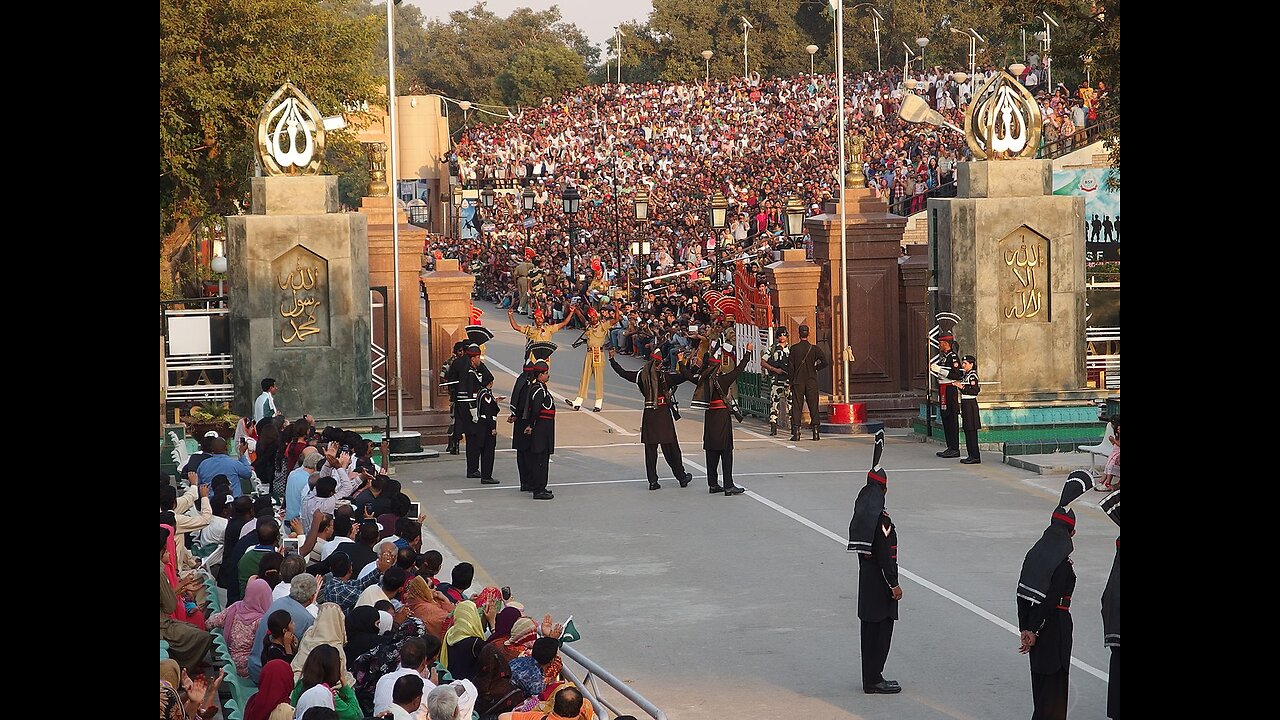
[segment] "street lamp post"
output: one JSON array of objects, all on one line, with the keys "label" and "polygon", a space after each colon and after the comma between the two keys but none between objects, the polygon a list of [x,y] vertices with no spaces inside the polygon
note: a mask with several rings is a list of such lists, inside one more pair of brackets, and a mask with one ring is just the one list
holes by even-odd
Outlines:
[{"label": "street lamp post", "polygon": [[[647,237],[647,229],[643,228],[649,222],[649,204],[650,198],[647,190],[642,187],[636,190],[633,201],[633,217],[636,222],[640,224],[642,233]],[[650,253],[650,242],[646,238],[643,242],[644,255],[647,257]],[[639,292],[643,293],[643,277],[641,277]]]},{"label": "street lamp post", "polygon": [[463,198],[463,190],[461,185],[455,185],[452,191],[452,196],[454,212],[454,222],[452,223],[451,234],[453,238],[457,239],[461,237],[461,209]]},{"label": "street lamp post", "polygon": [[572,294],[576,286],[576,275],[575,252],[576,234],[575,217],[579,210],[581,197],[577,186],[570,185],[563,190],[562,195],[563,211],[568,218],[571,291],[570,302],[572,302]]},{"label": "street lamp post", "polygon": [[617,64],[617,82],[621,84],[621,68],[622,50],[621,39],[624,35],[621,30],[621,25],[615,27],[615,44]]},{"label": "street lamp post", "polygon": [[744,80],[748,78],[749,74],[748,63],[748,35],[753,26],[744,16],[740,16],[742,22],[744,38]]},{"label": "street lamp post", "polygon": [[949,30],[953,33],[965,35],[968,39],[970,48],[969,52],[970,68],[967,77],[974,78],[976,63],[976,44],[979,40],[986,44],[985,39],[972,28],[962,31],[953,27]]},{"label": "street lamp post", "polygon": [[725,229],[728,205],[726,199],[720,190],[716,190],[710,201],[709,212],[709,219],[713,238],[716,244],[716,255],[715,274],[718,282],[720,277],[721,267],[721,248],[723,244],[718,233]]},{"label": "street lamp post", "polygon": [[811,78],[814,74],[814,54],[818,51],[818,46],[811,44],[806,46],[805,50],[809,54],[810,64],[810,72]]},{"label": "street lamp post", "polygon": [[533,222],[531,215],[535,204],[536,196],[531,187],[526,187],[521,196],[523,209],[526,215],[524,223],[526,234],[526,247],[530,247],[530,233]]},{"label": "street lamp post", "polygon": [[1047,85],[1051,94],[1053,92],[1052,73],[1050,57],[1051,53],[1051,24],[1056,27],[1060,27],[1058,22],[1054,19],[1046,12],[1042,10],[1041,17],[1044,23],[1044,54],[1043,63],[1045,68]]},{"label": "street lamp post", "polygon": [[1086,70],[1086,85],[1091,88],[1091,66],[1094,58],[1090,54],[1086,54],[1081,57]]},{"label": "street lamp post", "polygon": [[794,193],[788,200],[785,207],[787,234],[790,241],[790,247],[794,249],[798,246],[799,239],[803,234],[803,223],[805,215],[805,206]]},{"label": "street lamp post", "polygon": [[637,273],[638,283],[640,287],[637,294],[642,296],[644,282],[647,278],[647,268],[648,258],[651,253],[651,242],[647,240],[633,240],[631,243],[631,254],[635,258],[633,262],[637,265]]},{"label": "street lamp post", "polygon": [[714,54],[712,50],[705,50],[700,53],[705,62],[705,73],[704,82],[709,83],[709,61]]},{"label": "street lamp post", "polygon": [[929,38],[922,36],[917,38],[915,42],[920,49],[919,57],[922,65],[922,72],[925,68],[925,57],[924,53],[925,47],[930,43]]},{"label": "street lamp post", "polygon": [[910,64],[911,60],[915,55],[911,50],[909,45],[904,41],[903,43],[904,51],[904,63],[903,76],[904,82],[910,74]]},{"label": "street lamp post", "polygon": [[396,299],[394,312],[395,334],[395,376],[397,432],[404,434],[402,360],[402,337],[399,250],[399,222],[397,209],[398,195],[398,151],[395,70],[395,58],[396,54],[394,8],[400,4],[400,0],[386,2],[387,45],[388,61],[388,103],[389,161],[390,171],[388,175],[392,198],[392,221],[393,295]]}]

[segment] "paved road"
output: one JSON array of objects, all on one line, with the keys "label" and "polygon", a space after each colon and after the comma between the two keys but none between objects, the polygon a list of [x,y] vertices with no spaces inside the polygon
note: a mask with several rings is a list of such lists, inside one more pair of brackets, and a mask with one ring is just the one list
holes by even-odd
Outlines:
[{"label": "paved road", "polygon": [[[399,476],[429,511],[428,526],[454,553],[479,564],[478,580],[491,577],[510,587],[532,612],[574,617],[584,639],[575,646],[662,708],[671,720],[708,720],[732,717],[840,719],[855,718],[1013,720],[1031,714],[1027,659],[1017,653],[1014,589],[1023,556],[1046,527],[1061,485],[995,462],[971,467],[935,458],[936,447],[890,434],[883,461],[889,477],[888,508],[898,526],[904,595],[886,674],[906,688],[897,696],[868,696],[861,689],[856,599],[856,559],[843,549],[853,502],[871,460],[870,438],[831,438],[793,443],[767,438],[767,426],[751,419],[735,427],[735,479],[751,491],[733,498],[706,493],[700,419],[689,411],[678,425],[685,457],[697,479],[688,489],[679,488],[660,459],[663,489],[648,492],[638,438],[641,402],[637,391],[609,371],[604,413],[574,412],[562,404],[557,416],[558,446],[550,472],[556,500],[541,503],[518,491],[513,452],[498,452],[495,487],[466,479],[462,455],[400,467]],[[1071,716],[1104,718],[1107,656],[1102,645],[1099,599],[1112,561],[1116,528],[1094,505],[1077,506],[1075,636]],[[485,303],[488,324],[498,335],[486,348],[499,394],[508,394],[512,378],[499,368],[519,368],[523,337],[501,324],[504,313]],[[584,350],[569,348],[577,332],[558,333],[551,385],[561,395],[575,396]],[[510,426],[501,425],[499,449],[510,448]],[[691,390],[687,384],[678,393],[686,407]]]}]

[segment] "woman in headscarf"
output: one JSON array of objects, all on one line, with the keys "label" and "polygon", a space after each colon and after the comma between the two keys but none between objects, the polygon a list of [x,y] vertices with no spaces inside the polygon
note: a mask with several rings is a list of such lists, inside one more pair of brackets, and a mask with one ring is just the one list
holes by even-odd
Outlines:
[{"label": "woman in headscarf", "polygon": [[247,586],[245,599],[234,603],[224,611],[210,617],[208,623],[210,627],[222,627],[237,673],[241,677],[248,677],[248,661],[257,629],[266,611],[272,603],[272,590],[268,582],[261,578],[254,578]]},{"label": "woman in headscarf", "polygon": [[203,584],[198,581],[198,576],[192,573],[184,577],[180,577],[177,563],[179,555],[175,542],[175,531],[173,526],[161,524],[162,533],[169,533],[165,542],[166,554],[163,563],[163,571],[175,593],[180,596],[171,616],[175,619],[186,622],[200,629],[205,629],[206,625],[203,613],[197,608],[189,609],[181,597],[189,593],[193,596]]},{"label": "woman in headscarf", "polygon": [[344,647],[347,642],[347,636],[342,609],[335,603],[325,603],[320,606],[315,622],[304,634],[299,643],[298,649],[291,664],[295,679],[301,678],[308,657],[318,646],[330,645],[336,648],[341,660],[341,666],[344,671],[347,665]]},{"label": "woman in headscarf", "polygon": [[477,661],[473,681],[478,691],[476,706],[483,718],[512,710],[526,699],[526,693],[512,683],[510,664],[497,645],[488,642],[480,651]]},{"label": "woman in headscarf", "polygon": [[171,576],[168,571],[171,566],[172,529],[161,526],[160,534],[160,639],[169,642],[169,655],[183,668],[192,668],[204,659],[213,641],[211,634],[177,618],[177,612],[183,601],[179,594],[188,586],[186,582],[178,583],[175,576]]},{"label": "woman in headscarf", "polygon": [[340,720],[362,720],[364,715],[356,699],[350,681],[344,680],[343,665],[339,649],[331,645],[320,645],[310,653],[302,675],[290,695],[290,701],[295,706],[294,720],[300,720],[311,707],[322,707],[335,710]]},{"label": "woman in headscarf", "polygon": [[160,720],[207,720],[219,711],[218,697],[219,687],[224,676],[222,672],[210,683],[204,675],[198,675],[193,679],[172,659],[160,660]]},{"label": "woman in headscarf", "polygon": [[380,633],[379,628],[380,612],[371,606],[360,606],[353,609],[346,617],[346,633],[347,641],[344,647],[348,670],[353,669],[352,663],[362,654],[380,644]]},{"label": "woman in headscarf", "polygon": [[257,692],[249,699],[244,708],[244,720],[291,720],[294,716],[294,708],[289,702],[291,691],[294,685],[292,670],[288,663],[282,660],[273,660],[262,667]]},{"label": "woman in headscarf", "polygon": [[[377,683],[384,675],[401,667],[400,651],[408,639],[424,637],[426,633],[425,625],[420,619],[410,616],[396,628],[379,636],[379,643],[358,656],[348,649],[348,656],[352,658],[352,672],[355,678],[354,687],[357,699],[367,714],[372,714],[373,704]],[[379,612],[380,616],[384,615],[391,617],[385,612]]]},{"label": "woman in headscarf", "polygon": [[182,672],[177,662],[171,659],[160,660],[160,712],[159,716],[161,720],[187,720],[186,707],[180,693],[182,686]]},{"label": "woman in headscarf", "polygon": [[439,639],[443,639],[445,632],[443,626],[444,621],[456,607],[444,594],[432,588],[422,575],[417,575],[407,585],[405,597],[412,616],[422,621],[428,633]]},{"label": "woman in headscarf", "polygon": [[[455,679],[473,679],[475,668],[475,662],[484,643],[483,628],[479,612],[474,602],[468,600],[457,604],[453,616],[453,624],[446,632],[440,658],[441,662]],[[490,603],[486,608],[486,613],[492,612],[496,607],[496,603]]]},{"label": "woman in headscarf", "polygon": [[510,637],[512,628],[516,622],[522,617],[521,611],[514,607],[505,607],[496,617],[494,628],[485,642],[501,646]]},{"label": "woman in headscarf", "polygon": [[498,646],[504,657],[509,661],[527,655],[531,652],[533,642],[537,639],[538,634],[536,625],[532,619],[520,616],[514,623],[507,639],[501,642]]}]

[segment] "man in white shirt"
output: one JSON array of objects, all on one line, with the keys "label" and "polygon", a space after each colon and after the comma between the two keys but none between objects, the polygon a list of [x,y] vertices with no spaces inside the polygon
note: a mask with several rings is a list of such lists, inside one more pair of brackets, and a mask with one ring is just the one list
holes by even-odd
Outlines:
[{"label": "man in white shirt", "polygon": [[394,720],[414,720],[419,717],[417,713],[421,709],[426,709],[423,699],[425,683],[421,677],[415,674],[398,677],[392,691],[393,703],[387,708],[390,712],[389,719]]},{"label": "man in white shirt", "polygon": [[380,541],[374,547],[378,557],[375,561],[367,564],[356,573],[356,578],[361,578],[376,570],[378,564],[377,560],[390,561],[393,565],[396,561],[398,551],[398,547],[393,539],[388,538]]},{"label": "man in white shirt", "polygon": [[[406,641],[400,651],[400,668],[383,675],[376,684],[373,702],[374,714],[379,715],[392,709],[393,700],[393,690],[399,678],[409,675],[415,675],[423,679],[423,692],[428,693],[436,687],[438,679],[434,666],[434,660],[439,654],[441,643],[439,638],[430,635],[420,638],[412,638]],[[425,702],[413,716],[417,720],[427,720],[428,714]]]},{"label": "man in white shirt", "polygon": [[266,378],[261,381],[262,394],[254,401],[254,417],[255,421],[270,417],[276,416],[280,414],[274,402],[274,395],[277,391],[277,385],[275,379],[271,378]]}]

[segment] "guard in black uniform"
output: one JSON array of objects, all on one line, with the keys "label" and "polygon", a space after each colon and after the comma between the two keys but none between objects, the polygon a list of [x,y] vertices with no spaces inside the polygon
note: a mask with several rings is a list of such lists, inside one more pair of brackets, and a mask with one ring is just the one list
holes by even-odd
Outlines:
[{"label": "guard in black uniform", "polygon": [[[1116,540],[1116,552],[1111,572],[1102,597],[1102,611],[1104,635],[1104,645],[1110,649],[1109,678],[1107,716],[1113,720],[1119,720],[1121,716],[1120,707],[1120,542],[1119,535]],[[1105,497],[1098,505],[1119,527],[1120,523],[1120,491],[1116,490]]]},{"label": "guard in black uniform", "polygon": [[613,370],[626,381],[636,383],[645,401],[641,430],[641,441],[644,445],[646,469],[650,490],[660,489],[657,472],[657,454],[660,446],[666,461],[682,488],[688,486],[693,476],[685,470],[675,428],[675,421],[679,417],[671,391],[682,382],[693,378],[684,374],[667,373],[663,371],[663,350],[655,343],[650,358],[640,371],[628,371],[615,360],[616,350],[610,347],[609,358]]},{"label": "guard in black uniform", "polygon": [[[482,325],[467,326],[468,342],[465,353],[471,363],[459,384],[459,397],[466,406],[465,433],[468,445],[466,451],[468,478],[479,478],[486,484],[496,484],[491,475],[496,437],[496,407],[491,390],[494,377],[482,360],[482,346],[493,337],[493,333]],[[489,403],[494,405],[486,414],[482,397],[487,394]],[[482,470],[481,464],[487,453],[488,472]]]},{"label": "guard in black uniform", "polygon": [[[727,389],[732,385],[750,358],[754,344],[748,343],[746,350],[736,367],[727,373],[721,373],[720,349],[713,355],[709,353],[702,363],[691,407],[705,410],[704,429],[704,449],[706,456],[709,490],[711,494],[723,492],[726,497],[744,493],[746,488],[734,484],[732,476],[733,446],[731,415],[726,398]],[[719,484],[717,474],[718,465],[723,471],[724,485]]]},{"label": "guard in black uniform", "polygon": [[529,385],[525,413],[526,427],[523,432],[529,439],[528,460],[529,478],[528,483],[536,500],[551,500],[555,495],[547,489],[550,455],[554,453],[555,437],[555,400],[547,385],[549,378],[549,358],[551,354],[546,347],[536,346],[530,349],[534,356],[535,377]]},{"label": "guard in black uniform", "polygon": [[953,332],[943,330],[938,339],[939,345],[939,362],[929,366],[939,383],[940,413],[947,448],[935,454],[939,457],[946,458],[960,458],[959,443],[959,421],[960,405],[959,388],[951,383],[955,381],[962,381],[965,376],[961,367]]},{"label": "guard in black uniform", "polygon": [[526,359],[522,374],[516,380],[512,391],[508,423],[513,423],[513,435],[512,446],[515,450],[517,467],[520,480],[520,491],[525,492],[532,492],[530,481],[529,458],[530,436],[523,433],[528,424],[525,419],[531,387],[539,371],[530,355],[536,348],[536,353],[548,356],[558,348],[554,342],[532,343],[526,354]]},{"label": "guard in black uniform", "polygon": [[440,372],[440,384],[442,388],[448,388],[450,395],[450,408],[449,412],[450,422],[448,433],[449,437],[446,450],[450,454],[459,454],[459,447],[462,434],[457,421],[457,390],[468,365],[465,355],[466,342],[460,341],[454,344],[452,357],[446,361]]},{"label": "guard in black uniform", "polygon": [[1088,472],[1076,471],[1069,475],[1059,505],[1052,515],[1050,525],[1025,557],[1017,590],[1017,606],[1021,642],[1019,652],[1029,654],[1033,697],[1033,720],[1065,720],[1067,712],[1073,625],[1069,607],[1076,582],[1076,576],[1069,557],[1073,549],[1071,538],[1075,532],[1076,515],[1066,506],[1092,487],[1092,479]]},{"label": "guard in black uniform", "polygon": [[792,413],[792,441],[799,441],[804,408],[807,404],[811,418],[812,440],[819,441],[820,414],[819,416],[817,373],[830,365],[823,350],[809,342],[810,328],[806,325],[800,325],[798,329],[800,340],[790,350],[790,365]]},{"label": "guard in black uniform", "polygon": [[884,679],[883,672],[890,649],[894,624],[898,617],[898,601],[903,597],[898,578],[896,529],[885,509],[885,497],[887,493],[887,475],[880,463],[885,435],[881,430],[876,433],[873,465],[855,502],[854,513],[850,523],[848,551],[859,555],[859,576],[858,615],[861,622],[862,675],[864,691],[869,694],[896,694],[903,690],[898,682]]}]

